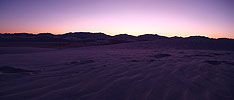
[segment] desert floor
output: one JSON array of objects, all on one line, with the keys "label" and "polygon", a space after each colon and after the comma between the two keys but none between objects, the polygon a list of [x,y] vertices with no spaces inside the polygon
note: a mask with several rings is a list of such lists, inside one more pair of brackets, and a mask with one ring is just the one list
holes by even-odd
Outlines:
[{"label": "desert floor", "polygon": [[207,50],[187,49],[181,49],[159,48],[146,46],[135,43],[125,43],[127,44],[106,45],[75,48],[47,48],[25,47],[0,47],[0,100],[234,100],[234,51],[228,51]]}]

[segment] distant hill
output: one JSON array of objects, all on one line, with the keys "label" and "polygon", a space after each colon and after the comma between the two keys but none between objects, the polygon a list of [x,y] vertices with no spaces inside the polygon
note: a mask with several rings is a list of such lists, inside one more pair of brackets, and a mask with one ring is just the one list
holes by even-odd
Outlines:
[{"label": "distant hill", "polygon": [[144,34],[146,35],[141,35],[137,37],[139,41],[152,41],[162,39],[168,39],[168,37],[162,36],[160,36],[156,34]]},{"label": "distant hill", "polygon": [[186,48],[209,49],[223,49],[234,50],[234,39],[222,38],[216,39],[210,38],[203,36],[192,36],[184,38],[182,37],[168,37],[162,36],[155,34],[147,34],[138,36],[134,36],[126,34],[121,34],[113,36],[107,35],[103,33],[80,32],[70,32],[63,34],[59,35],[55,35],[51,33],[41,33],[37,34],[23,33],[16,33],[12,34],[8,33],[0,34],[0,47],[3,46],[28,46],[28,45],[32,46],[36,44],[37,45],[42,45],[42,46],[46,45],[53,46],[58,47],[56,46],[63,47],[65,46],[70,47],[70,46],[75,47],[87,46],[96,45],[107,45],[125,43],[134,42],[155,41],[155,45],[159,46],[160,48],[164,47],[171,48],[169,47],[177,48],[182,47]]},{"label": "distant hill", "polygon": [[85,40],[89,39],[90,40],[118,40],[131,42],[136,41],[150,41],[166,39],[178,39],[197,40],[234,40],[232,39],[222,38],[218,39],[214,39],[203,36],[192,36],[184,38],[182,37],[173,37],[169,38],[169,37],[162,36],[155,34],[147,34],[136,36],[134,36],[126,34],[121,34],[113,36],[107,35],[103,33],[99,33],[83,32],[71,32],[67,33],[59,35],[55,35],[51,33],[41,33],[37,34],[23,33],[0,33],[0,41],[3,42],[71,42]]}]

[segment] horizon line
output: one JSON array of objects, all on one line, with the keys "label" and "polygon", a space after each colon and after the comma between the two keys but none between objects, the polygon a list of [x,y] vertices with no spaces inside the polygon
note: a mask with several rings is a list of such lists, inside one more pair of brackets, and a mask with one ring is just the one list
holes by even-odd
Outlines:
[{"label": "horizon line", "polygon": [[229,39],[234,39],[234,37],[211,37],[204,35],[196,35],[182,36],[175,35],[171,36],[162,35],[155,33],[145,33],[137,35],[127,34],[129,33],[123,33],[112,35],[108,34],[104,32],[96,31],[98,32],[84,31],[70,31],[68,32],[60,33],[46,32],[0,32],[0,34],[17,34],[24,33],[36,35],[40,34],[44,34],[49,33],[55,35],[62,35],[70,33],[102,33],[106,35],[113,36],[122,35],[120,34],[125,34],[137,37],[143,35],[151,34],[152,35],[157,35],[167,37],[169,38],[174,37],[179,37],[186,38],[195,36],[206,37],[212,39],[220,39],[224,38]]}]

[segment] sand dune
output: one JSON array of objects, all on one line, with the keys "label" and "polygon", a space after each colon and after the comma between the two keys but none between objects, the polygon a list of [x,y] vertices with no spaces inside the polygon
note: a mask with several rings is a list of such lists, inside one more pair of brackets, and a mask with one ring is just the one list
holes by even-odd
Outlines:
[{"label": "sand dune", "polygon": [[29,49],[25,48],[27,53],[21,52],[17,52],[17,48],[0,48],[12,52],[0,53],[0,100],[234,100],[234,52],[230,51],[212,50],[182,49],[171,49],[165,48],[159,49],[156,47],[149,47],[140,43],[127,43],[125,44],[108,45],[98,46],[94,46],[78,48],[58,49],[39,48]]}]

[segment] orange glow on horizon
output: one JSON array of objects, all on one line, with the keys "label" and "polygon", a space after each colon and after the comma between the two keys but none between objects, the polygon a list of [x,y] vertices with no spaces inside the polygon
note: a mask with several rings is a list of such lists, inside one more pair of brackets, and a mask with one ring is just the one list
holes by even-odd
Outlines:
[{"label": "orange glow on horizon", "polygon": [[6,1],[1,3],[0,10],[1,14],[0,23],[0,33],[35,33],[33,34],[43,33],[63,34],[69,32],[102,32],[109,35],[126,34],[137,36],[144,34],[156,34],[169,37],[176,36],[186,37],[199,35],[214,38],[234,38],[234,22],[233,5],[234,3],[229,0],[219,0],[210,2],[209,0],[179,0],[180,2],[176,0],[135,0],[134,2],[131,0],[98,0],[94,1],[86,0],[72,0],[68,2],[67,0],[59,0],[60,2],[56,0],[40,0],[36,1],[24,0],[20,2],[17,0],[13,0],[10,2]]},{"label": "orange glow on horizon", "polygon": [[[96,31],[86,31],[78,30],[76,31],[65,31],[61,32],[51,31],[38,31],[40,32],[30,31],[26,32],[26,31],[19,32],[15,31],[1,32],[0,33],[29,33],[33,34],[46,33],[51,33],[56,35],[63,34],[71,32],[86,32],[99,33],[101,33],[99,32],[104,33],[108,35],[115,36],[113,35],[123,34],[127,34],[135,36],[137,36],[145,34],[157,34],[162,36],[171,37],[177,36],[182,37],[197,36],[205,36],[211,38],[229,38],[234,39],[234,36],[230,36],[232,35],[228,36],[228,37],[221,34],[221,35],[216,34],[212,33],[214,34],[211,33],[207,35],[199,34],[195,34],[195,35],[193,34],[181,35],[181,33],[175,33],[174,31],[174,34],[169,33],[157,32],[112,32]],[[183,34],[185,34],[184,32]]]}]

